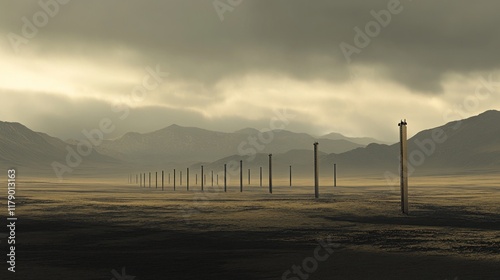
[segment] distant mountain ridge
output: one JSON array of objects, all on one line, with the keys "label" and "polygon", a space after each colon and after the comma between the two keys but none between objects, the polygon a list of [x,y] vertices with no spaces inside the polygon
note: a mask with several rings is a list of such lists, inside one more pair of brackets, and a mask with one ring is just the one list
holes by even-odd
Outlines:
[{"label": "distant mountain ridge", "polygon": [[[293,165],[294,174],[310,175],[312,160],[312,143],[319,141],[320,159],[320,167],[322,174],[330,174],[333,164],[337,164],[342,173],[363,176],[370,174],[398,173],[399,155],[399,143],[390,145],[374,143],[365,146],[342,139],[335,140],[322,138],[318,139],[307,134],[278,130],[262,134],[257,130],[246,128],[232,133],[218,132],[197,128],[172,125],[163,129],[145,134],[130,132],[115,140],[104,140],[84,161],[82,174],[107,169],[112,170],[146,168],[183,168],[187,167],[198,168],[202,164],[214,170],[221,169],[225,162],[243,160],[245,168],[257,168],[267,166],[268,154],[272,153],[277,175],[286,174],[289,165]],[[491,110],[467,119],[450,122],[441,126],[419,132],[408,140],[410,171],[415,174],[436,174],[442,172],[496,172],[500,166],[500,111]],[[0,122],[0,165],[4,167],[23,166],[50,172],[52,162],[56,161],[64,163],[70,149],[76,150],[77,141],[68,143],[44,133],[36,132],[19,123]],[[409,119],[408,130],[413,130]]]},{"label": "distant mountain ridge", "polygon": [[[35,132],[20,123],[0,122],[0,163],[4,165],[30,167],[42,170],[50,170],[52,162],[56,161],[65,164],[68,148],[76,150],[76,146],[67,143],[57,138],[48,135],[44,133]],[[86,156],[85,161],[85,165],[91,165],[97,163],[109,163],[118,162],[114,159],[93,151],[90,155]]]},{"label": "distant mountain ridge", "polygon": [[[455,173],[494,172],[500,169],[500,111],[490,110],[479,115],[462,120],[450,122],[444,125],[419,132],[408,140],[409,170],[412,175],[425,174]],[[342,153],[323,153],[323,140],[319,140],[319,166],[322,174],[331,174],[333,165],[337,164],[338,168],[344,175],[357,176],[384,176],[388,174],[392,176],[398,176],[399,168],[399,142],[391,145],[374,143]],[[294,174],[310,176],[312,172],[313,153],[311,148],[304,150],[293,150],[286,153],[273,155],[273,164],[278,174],[285,176],[288,171],[288,166],[293,164]],[[219,171],[224,162],[244,160],[244,168],[255,169],[267,165],[267,155],[259,154],[254,160],[250,160],[246,157],[234,155],[209,163],[204,164],[208,167]],[[411,120],[408,128],[411,132]],[[195,169],[199,164],[191,166]],[[398,129],[395,125],[395,134]]]},{"label": "distant mountain ridge", "polygon": [[[200,161],[211,161],[236,154],[245,155],[260,153],[283,153],[296,149],[308,149],[317,139],[305,133],[296,133],[284,130],[276,130],[269,132],[261,133],[257,130],[247,128],[233,133],[219,132],[192,127],[182,127],[175,124],[153,132],[141,134],[137,133],[128,133],[119,139],[111,140],[105,140],[97,149],[100,153],[118,158],[125,161],[140,162],[153,162],[158,163]],[[323,140],[324,152],[343,152],[361,147],[361,145],[344,140],[328,140]]]},{"label": "distant mountain ridge", "polygon": [[366,137],[348,137],[341,134],[339,133],[333,132],[328,134],[327,134],[320,137],[321,139],[340,140],[344,140],[359,144],[365,146],[366,146],[373,143],[382,144],[393,144],[388,142],[379,140],[374,138]]},{"label": "distant mountain ridge", "polygon": [[[460,170],[466,172],[480,169],[485,170],[490,170],[500,167],[500,125],[500,111],[491,110],[478,115],[462,120],[450,122],[441,126],[419,132],[408,140],[408,152],[410,168],[417,172],[433,173],[438,170]],[[399,143],[389,145],[371,144],[364,148],[359,148],[344,153],[328,155],[323,161],[326,166],[335,163],[343,166],[354,173],[358,170],[369,170],[376,171],[389,170],[393,172],[398,172],[399,156]],[[411,130],[411,120],[408,126]]]}]

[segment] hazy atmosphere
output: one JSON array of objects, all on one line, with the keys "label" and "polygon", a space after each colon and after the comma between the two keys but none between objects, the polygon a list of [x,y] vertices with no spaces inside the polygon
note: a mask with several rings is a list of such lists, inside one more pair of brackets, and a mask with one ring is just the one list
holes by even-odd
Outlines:
[{"label": "hazy atmosphere", "polygon": [[[377,1],[269,1],[265,0],[225,1],[185,0],[153,1],[62,1],[56,6],[42,7],[38,1],[1,1],[0,6],[0,62],[0,98],[10,103],[0,111],[0,120],[21,122],[36,131],[42,131],[63,139],[82,138],[81,129],[97,127],[103,117],[115,119],[116,129],[106,137],[115,138],[129,131],[148,132],[174,124],[231,132],[245,127],[268,128],[275,109],[285,109],[293,117],[285,129],[317,135],[336,131],[349,136],[368,136],[391,142],[397,141],[394,125],[398,117],[411,120],[410,134],[457,119],[465,118],[489,109],[500,107],[500,96],[486,94],[494,84],[498,89],[500,81],[500,37],[496,36],[500,22],[497,11],[500,7],[498,1]],[[136,89],[153,70],[157,70],[146,91]],[[125,119],[116,104],[131,109]],[[36,13],[49,10],[48,17]]]},{"label": "hazy atmosphere", "polygon": [[372,0],[0,0],[0,186],[0,279],[143,280],[178,279],[251,280],[423,280],[500,280],[500,1],[488,0]]}]

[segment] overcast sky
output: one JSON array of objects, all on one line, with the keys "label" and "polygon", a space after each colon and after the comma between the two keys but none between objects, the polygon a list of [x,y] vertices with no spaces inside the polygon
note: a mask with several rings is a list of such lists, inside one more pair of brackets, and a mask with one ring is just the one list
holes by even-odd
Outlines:
[{"label": "overcast sky", "polygon": [[[63,138],[81,138],[81,130],[97,128],[101,118],[111,118],[117,129],[106,137],[116,137],[128,131],[148,132],[174,124],[224,131],[234,131],[244,127],[267,128],[276,110],[286,110],[291,117],[285,129],[317,135],[336,131],[349,136],[368,136],[395,142],[398,137],[397,123],[402,118],[407,118],[409,134],[500,107],[500,16],[500,2],[494,0],[412,1],[378,0],[374,1],[340,0],[165,0],[136,1],[126,0],[0,1],[0,88],[0,120],[20,122],[33,129]],[[147,88],[142,98],[137,98],[145,80]],[[119,109],[131,109],[127,116]]]}]

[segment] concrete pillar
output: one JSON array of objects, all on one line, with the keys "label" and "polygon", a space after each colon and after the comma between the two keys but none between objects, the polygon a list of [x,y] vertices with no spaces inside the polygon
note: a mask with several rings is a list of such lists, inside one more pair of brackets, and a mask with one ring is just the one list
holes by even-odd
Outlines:
[{"label": "concrete pillar", "polygon": [[173,172],[173,188],[175,192],[176,189],[176,169],[174,169]]},{"label": "concrete pillar", "polygon": [[243,164],[241,159],[240,162],[240,192],[244,191],[243,190],[243,180],[242,175],[243,177],[242,172],[243,174],[242,168],[243,170]]},{"label": "concrete pillar", "polygon": [[401,203],[401,209],[403,214],[409,214],[408,203],[408,177],[407,154],[407,124],[406,120],[399,122],[398,126],[400,127],[400,173]]},{"label": "concrete pillar", "polygon": [[214,178],[213,174],[214,176],[213,171],[212,169],[211,174],[211,186],[213,187]]},{"label": "concrete pillar", "polygon": [[228,165],[224,164],[224,192],[227,192],[227,170],[226,166]]},{"label": "concrete pillar", "polygon": [[260,187],[262,187],[262,167],[260,167]]},{"label": "concrete pillar", "polygon": [[269,154],[269,193],[273,194],[272,193],[272,154]]},{"label": "concrete pillar", "polygon": [[155,172],[155,186],[156,190],[158,187],[158,174],[157,173],[159,172]]},{"label": "concrete pillar", "polygon": [[337,179],[337,173],[336,164],[334,164],[333,173],[334,177],[333,175],[333,179],[334,187],[338,186],[337,185],[336,183]]},{"label": "concrete pillar", "polygon": [[314,170],[315,194],[315,198],[319,198],[319,181],[318,162],[318,142],[316,142],[312,145],[314,145]]},{"label": "concrete pillar", "polygon": [[200,177],[201,181],[201,189],[203,192],[204,188],[204,179],[203,164],[201,167],[201,179]]}]

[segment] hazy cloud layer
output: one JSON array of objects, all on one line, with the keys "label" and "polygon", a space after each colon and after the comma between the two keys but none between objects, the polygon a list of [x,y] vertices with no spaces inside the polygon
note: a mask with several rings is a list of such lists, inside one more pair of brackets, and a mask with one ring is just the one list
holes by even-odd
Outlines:
[{"label": "hazy cloud layer", "polygon": [[[463,117],[500,105],[496,94],[480,101],[477,106],[455,109],[473,96],[482,76],[497,75],[500,68],[500,38],[498,34],[500,2],[491,0],[469,1],[400,1],[399,10],[364,48],[355,45],[356,26],[365,31],[365,26],[375,20],[371,11],[380,12],[397,2],[393,0],[361,1],[245,0],[231,10],[224,13],[222,22],[211,0],[131,1],[74,0],[59,6],[58,10],[27,44],[20,45],[18,53],[14,52],[9,36],[23,34],[23,16],[33,22],[33,15],[42,10],[38,1],[5,1],[0,4],[0,31],[2,35],[0,57],[4,63],[0,85],[2,96],[13,95],[11,108],[0,115],[2,119],[15,119],[17,108],[26,108],[26,113],[18,117],[41,130],[53,126],[48,111],[60,116],[67,110],[66,126],[56,126],[50,129],[57,136],[74,134],[75,127],[89,126],[100,113],[104,114],[110,102],[126,99],[147,73],[145,68],[158,66],[170,74],[158,88],[151,91],[143,102],[127,102],[137,113],[130,116],[123,131],[162,127],[174,122],[222,130],[249,126],[262,126],[271,118],[273,108],[287,108],[297,114],[297,122],[289,128],[315,133],[337,131],[352,135],[377,137],[388,140],[395,140],[392,123],[406,116],[417,130],[448,121],[442,116],[449,110],[461,110]],[[343,42],[358,48],[361,52],[352,54],[350,64],[339,47]],[[14,100],[23,94],[37,96],[39,105],[31,104],[24,99]],[[78,98],[73,107],[64,103],[68,96]]]}]

